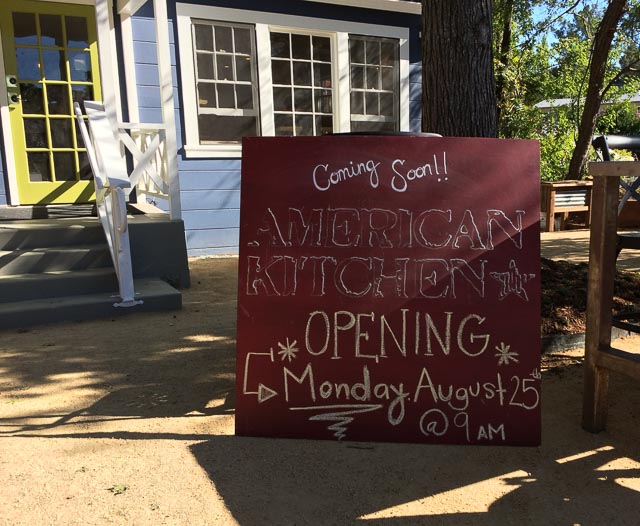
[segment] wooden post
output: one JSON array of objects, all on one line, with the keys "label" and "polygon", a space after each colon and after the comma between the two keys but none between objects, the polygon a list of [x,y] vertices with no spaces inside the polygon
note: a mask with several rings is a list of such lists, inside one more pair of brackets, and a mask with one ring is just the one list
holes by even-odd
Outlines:
[{"label": "wooden post", "polygon": [[592,198],[590,248],[586,326],[583,416],[582,425],[587,431],[598,432],[606,427],[609,370],[598,366],[598,352],[610,346],[611,340],[612,302],[615,272],[616,229],[619,176],[595,177]]}]

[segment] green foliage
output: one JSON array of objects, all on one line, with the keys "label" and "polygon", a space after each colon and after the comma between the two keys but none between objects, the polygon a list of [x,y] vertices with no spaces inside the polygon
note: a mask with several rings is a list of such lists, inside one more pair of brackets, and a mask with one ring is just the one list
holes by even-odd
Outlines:
[{"label": "green foliage", "polygon": [[602,134],[633,135],[640,135],[640,118],[634,105],[628,102],[615,103],[600,114],[596,128],[596,134]]},{"label": "green foliage", "polygon": [[[541,147],[541,176],[543,180],[559,180],[567,177],[569,162],[573,152],[582,110],[582,101],[587,89],[589,63],[594,36],[606,5],[603,1],[593,0],[494,0],[495,62],[496,73],[502,81],[502,92],[499,98],[499,132],[501,137],[538,139]],[[604,100],[614,101],[626,94],[636,93],[640,87],[640,0],[628,0],[629,8],[620,25],[607,63],[603,89]],[[597,133],[640,135],[640,121],[630,104],[615,104],[600,115]],[[508,60],[500,54],[505,20],[509,19],[511,14],[513,44],[509,48]],[[547,114],[534,107],[538,102],[560,98],[570,99],[570,104],[555,108]]]}]

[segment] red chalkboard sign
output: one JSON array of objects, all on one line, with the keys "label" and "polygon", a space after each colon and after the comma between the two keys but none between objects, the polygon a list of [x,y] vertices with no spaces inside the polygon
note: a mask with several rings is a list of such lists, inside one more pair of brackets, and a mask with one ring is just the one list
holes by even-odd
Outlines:
[{"label": "red chalkboard sign", "polygon": [[238,314],[236,429],[238,435],[324,439],[465,444],[539,445],[540,439],[539,151],[537,141],[393,136],[335,136],[307,138],[248,138],[243,141]]}]

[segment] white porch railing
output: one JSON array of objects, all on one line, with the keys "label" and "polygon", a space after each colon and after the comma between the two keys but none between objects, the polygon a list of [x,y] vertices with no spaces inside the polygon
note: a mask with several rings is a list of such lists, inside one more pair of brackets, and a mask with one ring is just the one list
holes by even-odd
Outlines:
[{"label": "white porch railing", "polygon": [[108,244],[118,281],[121,301],[113,306],[129,307],[143,303],[135,299],[125,192],[131,190],[131,182],[127,174],[125,158],[121,156],[120,140],[118,141],[102,104],[94,101],[85,101],[84,105],[87,112],[90,134],[88,130],[79,104],[75,103],[74,108],[94,177],[98,215],[106,235]]}]

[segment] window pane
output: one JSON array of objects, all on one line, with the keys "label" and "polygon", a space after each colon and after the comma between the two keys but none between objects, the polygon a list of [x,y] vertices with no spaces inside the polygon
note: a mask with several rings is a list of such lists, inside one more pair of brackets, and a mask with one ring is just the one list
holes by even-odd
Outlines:
[{"label": "window pane", "polygon": [[271,56],[281,58],[290,58],[289,41],[289,34],[283,33],[270,33],[271,47]]},{"label": "window pane", "polygon": [[374,41],[368,40],[366,43],[366,63],[370,65],[376,65],[380,64],[380,45],[378,41]]},{"label": "window pane", "polygon": [[313,116],[309,115],[295,115],[295,136],[313,136],[313,126],[314,120]]},{"label": "window pane", "polygon": [[213,37],[212,28],[210,25],[206,25],[194,24],[195,31],[196,49],[198,50],[213,51]]},{"label": "window pane", "polygon": [[15,44],[32,45],[37,45],[37,36],[35,14],[27,13],[13,12],[14,40]]},{"label": "window pane", "polygon": [[293,136],[293,119],[292,115],[274,114],[275,136]]},{"label": "window pane", "polygon": [[217,72],[217,80],[226,80],[230,81],[234,80],[233,75],[233,63],[231,55],[226,55],[216,54]]},{"label": "window pane", "polygon": [[85,17],[79,17],[67,16],[65,19],[65,23],[67,35],[67,47],[88,48],[88,36],[87,23]]},{"label": "window pane", "polygon": [[26,143],[27,148],[48,148],[48,142],[46,132],[46,119],[32,119],[24,119],[24,128]]},{"label": "window pane", "polygon": [[379,69],[376,67],[366,67],[366,89],[380,89],[379,76]]},{"label": "window pane", "polygon": [[292,97],[291,88],[286,88],[274,87],[273,92],[274,103],[274,107],[275,111],[293,111],[292,102]]},{"label": "window pane", "polygon": [[355,66],[351,65],[351,89],[364,89],[364,67],[360,66]]},{"label": "window pane", "polygon": [[351,92],[351,114],[356,114],[360,115],[364,114],[364,92]]},{"label": "window pane", "polygon": [[244,136],[254,136],[258,134],[257,127],[257,119],[253,116],[223,116],[208,114],[198,116],[199,135],[201,143],[210,143],[220,141],[237,141]]},{"label": "window pane", "polygon": [[214,56],[211,54],[197,54],[197,75],[199,79],[215,80],[213,61]]},{"label": "window pane", "polygon": [[388,117],[394,117],[394,98],[393,94],[389,93],[380,93],[380,115]]},{"label": "window pane", "polygon": [[49,162],[49,155],[46,153],[31,153],[27,153],[29,170],[29,180],[33,182],[50,181],[52,180],[51,172]]},{"label": "window pane", "polygon": [[395,76],[393,68],[383,68],[381,72],[382,88],[384,90],[393,91],[395,83]]},{"label": "window pane", "polygon": [[396,127],[393,123],[387,122],[354,121],[351,121],[351,132],[376,132],[383,131],[387,132],[397,131]]},{"label": "window pane", "polygon": [[365,107],[367,115],[379,115],[378,104],[378,94],[374,92],[365,92]]},{"label": "window pane", "polygon": [[311,89],[307,89],[296,88],[294,91],[294,96],[295,112],[312,112],[312,98],[313,94]]},{"label": "window pane", "polygon": [[281,60],[272,60],[272,80],[274,84],[278,84],[291,85],[291,79],[290,62]]},{"label": "window pane", "polygon": [[253,109],[253,87],[250,85],[236,85],[237,109]]},{"label": "window pane", "polygon": [[69,59],[70,77],[71,81],[87,82],[91,82],[91,65],[89,53],[82,51],[81,52],[75,51],[69,51],[68,54]]},{"label": "window pane", "polygon": [[43,92],[42,84],[20,84],[22,110],[23,114],[44,114]]},{"label": "window pane", "polygon": [[328,134],[333,132],[333,119],[331,115],[325,115],[321,116],[317,116],[315,119],[316,127],[316,134],[319,135]]},{"label": "window pane", "polygon": [[250,82],[251,80],[251,62],[249,57],[239,56],[235,56],[236,70],[236,80]]},{"label": "window pane", "polygon": [[217,107],[216,99],[216,95],[215,84],[211,83],[198,83],[198,106],[208,108],[213,108]]},{"label": "window pane", "polygon": [[234,86],[230,84],[217,84],[218,104],[219,108],[235,108]]},{"label": "window pane", "polygon": [[393,42],[383,41],[381,44],[381,61],[382,65],[387,66],[396,66],[396,53],[395,51],[396,47]]},{"label": "window pane", "polygon": [[57,148],[73,148],[73,138],[71,130],[71,119],[50,119],[50,129],[51,133],[52,147]]},{"label": "window pane", "polygon": [[330,42],[330,38],[322,37],[312,36],[313,54],[313,60],[320,61],[331,62]]},{"label": "window pane", "polygon": [[62,21],[60,15],[50,15],[40,14],[41,45],[46,46],[56,46],[60,47],[64,46],[62,27]]},{"label": "window pane", "polygon": [[331,64],[314,64],[313,68],[314,72],[314,85],[320,87],[331,88]]},{"label": "window pane", "polygon": [[300,35],[292,34],[291,37],[292,50],[292,54],[293,58],[298,59],[310,59],[311,57],[310,36],[306,35]]},{"label": "window pane", "polygon": [[234,34],[235,52],[247,55],[251,55],[251,38],[249,29],[243,28],[234,28]]},{"label": "window pane", "polygon": [[215,38],[215,47],[216,51],[233,52],[232,35],[232,31],[231,27],[225,26],[215,26],[214,30]]},{"label": "window pane", "polygon": [[332,94],[331,90],[319,90],[314,90],[315,102],[315,111],[321,113],[332,113]]},{"label": "window pane", "polygon": [[311,62],[294,62],[293,65],[294,85],[298,85],[307,86],[311,86]]},{"label": "window pane", "polygon": [[73,152],[54,152],[53,156],[55,177],[56,181],[72,181],[76,180],[75,155]]},{"label": "window pane", "polygon": [[47,85],[48,108],[50,114],[70,114],[70,107],[67,88],[67,85]]},{"label": "window pane", "polygon": [[352,39],[349,44],[350,46],[350,59],[351,63],[365,64],[364,45],[364,41],[356,39]]}]

